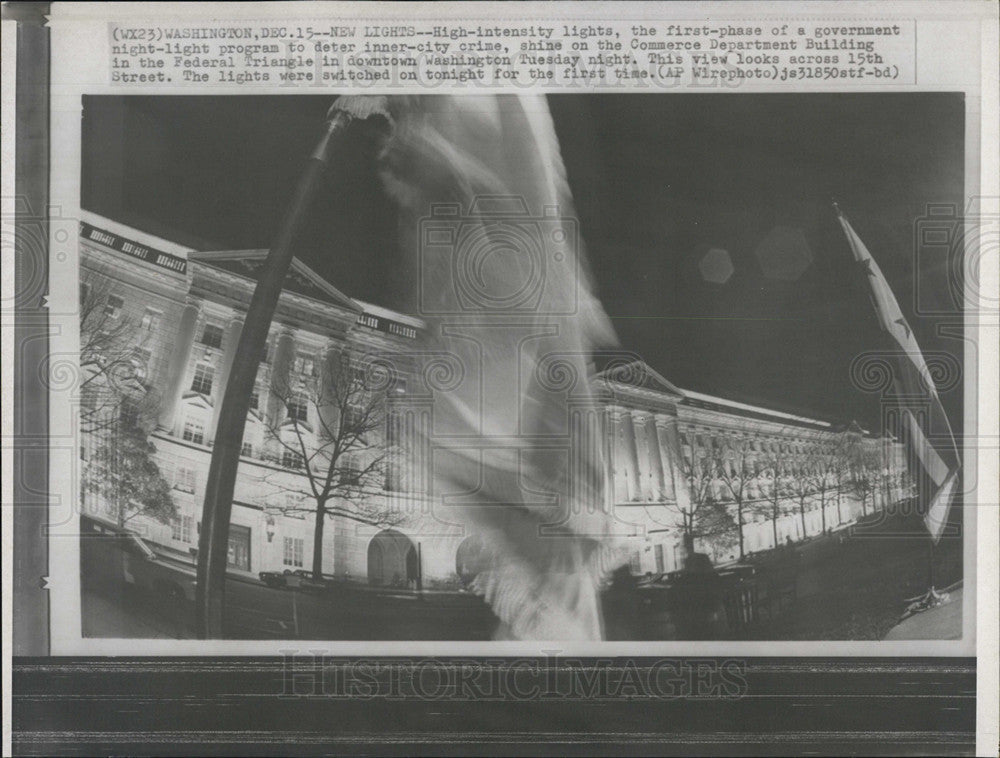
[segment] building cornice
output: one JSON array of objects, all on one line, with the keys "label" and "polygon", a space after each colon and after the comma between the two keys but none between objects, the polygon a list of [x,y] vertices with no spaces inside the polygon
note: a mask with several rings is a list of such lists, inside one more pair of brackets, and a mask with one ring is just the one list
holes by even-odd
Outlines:
[{"label": "building cornice", "polygon": [[[86,268],[86,258],[90,258],[99,261],[98,265],[110,265],[115,267],[115,275],[127,279],[132,286],[149,291],[155,291],[149,284],[153,282],[172,292],[187,289],[188,281],[186,274],[173,271],[161,270],[140,261],[136,261],[121,253],[88,240],[81,239],[81,260]],[[125,261],[136,266],[133,271],[121,265]],[[99,270],[95,273],[103,273]]]}]

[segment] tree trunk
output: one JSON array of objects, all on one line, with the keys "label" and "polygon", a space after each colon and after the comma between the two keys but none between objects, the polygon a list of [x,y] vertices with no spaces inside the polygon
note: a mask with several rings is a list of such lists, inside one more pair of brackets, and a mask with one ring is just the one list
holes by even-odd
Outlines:
[{"label": "tree trunk", "polygon": [[739,539],[739,551],[740,561],[742,562],[745,556],[744,549],[743,510],[743,506],[741,501],[738,501],[737,506],[738,533]]},{"label": "tree trunk", "polygon": [[778,542],[777,519],[778,521],[778,509],[776,505],[772,510],[772,518],[773,544],[776,549],[779,545]]},{"label": "tree trunk", "polygon": [[325,501],[318,501],[317,506],[314,536],[312,571],[313,579],[318,581],[322,580],[323,539],[325,524]]},{"label": "tree trunk", "polygon": [[821,496],[821,513],[822,533],[826,535],[827,529],[826,519],[825,512],[825,490],[821,490],[820,494]]},{"label": "tree trunk", "polygon": [[805,496],[800,496],[800,516],[802,527],[802,536],[804,540],[808,536],[805,513]]}]

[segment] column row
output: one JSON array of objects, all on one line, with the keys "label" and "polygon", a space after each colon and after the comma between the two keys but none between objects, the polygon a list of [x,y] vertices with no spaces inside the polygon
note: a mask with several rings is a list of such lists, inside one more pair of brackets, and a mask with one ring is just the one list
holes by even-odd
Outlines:
[{"label": "column row", "polygon": [[673,500],[683,497],[686,490],[679,464],[681,454],[676,416],[668,413],[658,413],[612,406],[606,409],[607,461],[607,473],[610,493],[614,502],[631,502]]}]

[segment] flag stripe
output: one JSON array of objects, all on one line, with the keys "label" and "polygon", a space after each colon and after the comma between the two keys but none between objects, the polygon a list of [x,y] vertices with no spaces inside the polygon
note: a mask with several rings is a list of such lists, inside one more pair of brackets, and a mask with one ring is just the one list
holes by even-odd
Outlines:
[{"label": "flag stripe", "polygon": [[924,519],[924,523],[934,542],[938,542],[948,521],[948,516],[952,502],[957,479],[957,470],[951,473],[943,486],[939,489],[931,502]]},{"label": "flag stripe", "polygon": [[864,244],[844,217],[840,215],[840,222],[847,236],[855,259],[864,266],[869,276],[875,310],[883,330],[892,337],[905,352],[918,371],[928,391],[936,395],[936,388],[925,361],[908,323],[903,315],[882,271]]},{"label": "flag stripe", "polygon": [[924,434],[913,414],[907,409],[904,414],[908,424],[908,429],[913,447],[921,464],[939,488],[949,475],[949,468],[945,463]]}]

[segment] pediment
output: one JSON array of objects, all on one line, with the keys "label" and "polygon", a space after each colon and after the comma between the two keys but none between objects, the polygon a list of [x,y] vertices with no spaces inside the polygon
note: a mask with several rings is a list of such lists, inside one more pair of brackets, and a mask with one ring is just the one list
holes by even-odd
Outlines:
[{"label": "pediment", "polygon": [[[284,282],[283,289],[325,304],[361,313],[361,307],[353,300],[331,284],[298,258],[293,258]],[[268,250],[237,250],[202,252],[189,254],[189,260],[255,281],[264,266]]]},{"label": "pediment", "polygon": [[634,391],[664,395],[675,399],[684,397],[683,391],[642,360],[638,359],[626,362],[609,361],[605,367],[596,374],[595,381],[599,388],[603,388],[616,393]]},{"label": "pediment", "polygon": [[214,406],[210,397],[193,391],[188,391],[182,395],[182,400],[187,407],[197,408],[203,410],[213,410]]}]

